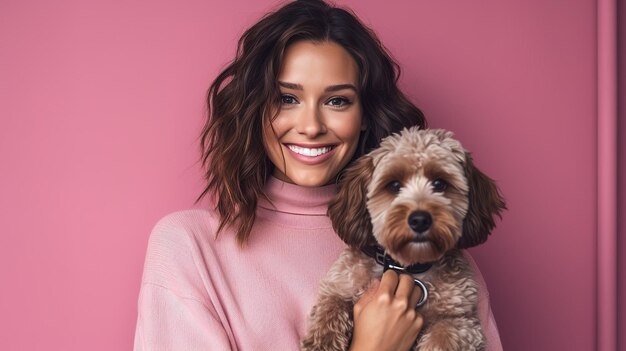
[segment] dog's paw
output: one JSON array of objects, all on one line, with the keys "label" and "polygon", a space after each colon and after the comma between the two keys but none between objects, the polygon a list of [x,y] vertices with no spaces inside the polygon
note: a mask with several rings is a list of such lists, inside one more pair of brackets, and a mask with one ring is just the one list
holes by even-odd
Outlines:
[{"label": "dog's paw", "polygon": [[310,330],[306,337],[301,342],[301,351],[346,351],[349,347],[350,335],[339,333],[337,333],[331,329],[324,328],[323,330],[317,329]]},{"label": "dog's paw", "polygon": [[353,322],[349,312],[351,307],[350,303],[336,298],[322,299],[321,303],[317,305],[313,308],[310,320],[311,325],[301,343],[301,351],[348,351],[353,326]]},{"label": "dog's paw", "polygon": [[454,319],[446,319],[440,320],[432,324],[425,332],[419,340],[416,349],[420,351],[484,351],[486,347],[486,342],[479,323],[478,319],[456,318]]}]

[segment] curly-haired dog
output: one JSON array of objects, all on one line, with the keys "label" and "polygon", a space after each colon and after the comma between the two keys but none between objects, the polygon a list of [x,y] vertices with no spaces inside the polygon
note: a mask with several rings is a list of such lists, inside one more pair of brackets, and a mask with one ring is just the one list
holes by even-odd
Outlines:
[{"label": "curly-haired dog", "polygon": [[345,350],[349,347],[353,325],[352,315],[354,304],[367,288],[372,279],[381,277],[384,269],[390,268],[413,274],[417,284],[424,284],[428,297],[419,309],[425,322],[416,344],[416,350],[484,350],[485,340],[477,314],[478,285],[472,276],[471,266],[460,250],[484,243],[495,224],[494,217],[507,207],[494,182],[474,166],[470,155],[449,131],[438,129],[420,130],[415,127],[385,138],[379,147],[361,158],[344,172],[337,195],[330,204],[328,212],[336,232],[349,246],[340,256],[321,283],[319,298],[309,317],[309,330],[302,342],[302,350]]}]

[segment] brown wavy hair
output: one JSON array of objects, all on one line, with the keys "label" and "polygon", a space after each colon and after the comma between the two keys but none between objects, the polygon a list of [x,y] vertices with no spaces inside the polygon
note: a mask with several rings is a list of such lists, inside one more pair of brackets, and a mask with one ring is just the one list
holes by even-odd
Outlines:
[{"label": "brown wavy hair", "polygon": [[214,197],[221,220],[216,233],[229,226],[235,226],[237,240],[242,247],[247,241],[255,218],[257,202],[260,196],[267,198],[262,189],[274,167],[265,152],[262,136],[263,116],[276,116],[278,109],[272,107],[280,106],[280,92],[277,80],[286,48],[295,41],[333,42],[342,46],[356,61],[359,71],[359,98],[367,128],[361,136],[354,160],[379,144],[382,138],[405,127],[416,125],[426,128],[426,121],[422,112],[407,99],[396,85],[400,75],[400,67],[387,52],[373,31],[362,24],[351,10],[332,6],[320,0],[302,0],[289,3],[266,15],[246,31],[239,40],[235,59],[217,76],[210,86],[207,98],[208,109],[206,121],[201,133],[201,159],[207,184],[196,203],[209,193]]}]

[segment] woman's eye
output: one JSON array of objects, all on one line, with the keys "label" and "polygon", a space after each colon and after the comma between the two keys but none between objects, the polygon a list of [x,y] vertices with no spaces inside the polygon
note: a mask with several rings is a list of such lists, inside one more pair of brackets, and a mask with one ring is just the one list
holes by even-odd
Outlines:
[{"label": "woman's eye", "polygon": [[329,105],[334,106],[340,107],[342,106],[349,105],[351,102],[347,99],[339,97],[337,97],[330,99],[328,102]]},{"label": "woman's eye", "polygon": [[436,179],[432,181],[433,190],[436,192],[441,192],[445,191],[448,185],[448,184],[445,180],[441,179]]},{"label": "woman's eye", "polygon": [[387,184],[386,188],[389,192],[394,193],[394,194],[399,192],[401,188],[401,183],[398,181],[391,181],[391,182]]},{"label": "woman's eye", "polygon": [[282,95],[281,98],[281,102],[284,104],[293,104],[297,103],[297,101],[293,96],[287,95]]}]

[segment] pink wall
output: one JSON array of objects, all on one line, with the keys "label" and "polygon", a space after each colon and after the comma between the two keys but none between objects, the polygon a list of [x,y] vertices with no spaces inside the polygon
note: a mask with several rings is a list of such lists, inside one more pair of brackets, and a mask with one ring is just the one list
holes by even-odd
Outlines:
[{"label": "pink wall", "polygon": [[[214,4],[204,1],[32,1],[4,0],[0,6],[0,156],[3,166],[0,180],[0,279],[0,350],[131,350],[137,297],[147,238],[156,220],[170,211],[191,207],[203,184],[197,161],[197,137],[201,126],[205,92],[212,78],[233,57],[237,37],[276,2],[234,1]],[[394,1],[339,1],[353,8],[365,22],[372,26],[403,67],[402,87],[427,115],[431,126],[452,129],[473,153],[477,164],[500,183],[510,209],[488,243],[472,251],[490,287],[492,304],[506,350],[593,350],[595,345],[596,117],[596,1],[461,1]]]},{"label": "pink wall", "polygon": [[[618,62],[619,66],[618,73],[618,119],[619,133],[617,154],[619,167],[618,172],[618,203],[617,207],[618,223],[618,251],[622,253],[626,252],[626,137],[626,31],[626,22],[622,19],[626,19],[626,7],[623,1],[618,2],[619,21],[618,22]],[[618,350],[626,350],[626,305],[623,298],[618,303]],[[626,259],[625,255],[618,255],[618,296],[622,297],[626,296]]]}]

